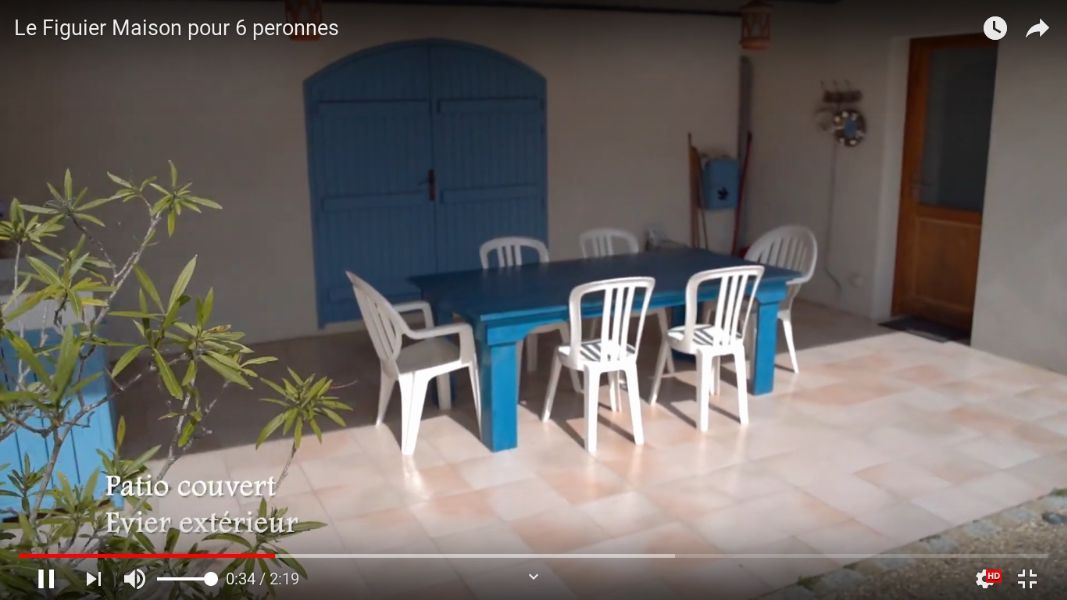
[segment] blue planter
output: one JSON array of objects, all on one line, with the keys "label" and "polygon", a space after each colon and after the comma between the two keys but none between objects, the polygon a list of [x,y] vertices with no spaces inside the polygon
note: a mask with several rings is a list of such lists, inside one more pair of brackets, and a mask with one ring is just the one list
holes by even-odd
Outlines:
[{"label": "blue planter", "polygon": [[[115,421],[114,408],[110,402],[82,418],[64,444],[57,467],[72,484],[84,484],[93,473],[101,470],[102,461],[97,451],[113,452],[115,441]],[[0,465],[7,464],[0,476],[8,490],[11,486],[7,480],[9,472],[22,464],[27,455],[33,467],[46,463],[52,449],[50,440],[28,430],[20,430],[0,441]],[[87,403],[95,402],[109,394],[107,375],[102,375],[84,389],[84,398]],[[106,351],[98,349],[88,358],[84,368],[84,377],[96,372],[103,373],[107,367]],[[6,519],[21,510],[19,499],[0,495],[0,513]],[[14,349],[5,340],[0,342],[8,372],[14,373],[17,361]],[[98,475],[97,492],[100,496],[107,487],[102,474]],[[26,339],[34,343],[38,341],[39,331],[26,331]],[[54,333],[48,337],[55,339]],[[77,410],[77,404],[71,410]]]}]

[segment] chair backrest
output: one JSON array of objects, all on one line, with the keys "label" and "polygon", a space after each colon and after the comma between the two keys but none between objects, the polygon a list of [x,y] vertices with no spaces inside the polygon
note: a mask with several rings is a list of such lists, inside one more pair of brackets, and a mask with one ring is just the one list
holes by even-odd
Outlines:
[{"label": "chair backrest", "polygon": [[801,272],[801,276],[790,281],[790,285],[798,285],[809,281],[813,276],[817,259],[817,242],[814,233],[808,228],[798,225],[786,225],[771,230],[759,237],[746,252],[745,259],[767,265]]},{"label": "chair backrest", "polygon": [[701,345],[708,345],[711,340],[725,345],[742,338],[746,330],[753,299],[764,271],[764,266],[752,265],[708,270],[696,273],[688,281],[686,287],[686,303],[683,341],[687,344],[693,344],[700,307],[698,292],[701,286],[717,283],[719,288],[717,297],[714,301],[716,305],[710,325],[719,331],[728,334],[725,338],[706,337],[700,340]]},{"label": "chair backrest", "polygon": [[492,239],[482,244],[480,248],[480,256],[482,268],[489,269],[492,265],[492,258],[496,258],[496,267],[501,268],[515,266],[521,266],[523,262],[522,253],[523,249],[531,249],[537,254],[539,262],[549,262],[549,252],[544,243],[534,238],[512,236]]},{"label": "chair backrest", "polygon": [[407,324],[389,301],[367,282],[354,274],[346,271],[347,276],[352,284],[355,297],[373,345],[386,371],[395,375],[397,371],[396,361],[401,349],[403,335],[409,331]]},{"label": "chair backrest", "polygon": [[628,231],[611,228],[598,228],[583,232],[579,237],[583,258],[595,258],[623,254],[637,254],[640,250],[639,243],[636,237]]},{"label": "chair backrest", "polygon": [[[652,277],[627,277],[590,282],[577,286],[572,291],[569,298],[570,344],[573,357],[582,356],[588,362],[610,363],[620,361],[628,357],[629,353],[628,347],[635,304],[639,311],[634,348],[640,343],[645,318],[655,282]],[[583,315],[582,304],[585,297],[601,295],[602,307],[599,317],[599,331],[593,331],[593,337],[585,341],[600,341],[600,351],[598,355],[581,355]]]}]

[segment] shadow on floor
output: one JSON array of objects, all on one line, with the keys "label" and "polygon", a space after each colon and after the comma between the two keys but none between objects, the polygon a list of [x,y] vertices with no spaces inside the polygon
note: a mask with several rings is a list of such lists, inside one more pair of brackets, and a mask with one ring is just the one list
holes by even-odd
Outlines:
[{"label": "shadow on floor", "polygon": [[[379,363],[365,331],[254,344],[256,353],[278,357],[278,362],[262,366],[260,375],[278,381],[289,366],[302,375],[314,373],[331,377],[340,388],[336,395],[354,410],[343,414],[347,428],[364,427],[375,423],[379,375]],[[233,385],[224,389],[216,377],[201,386],[205,405],[218,395],[219,401],[206,420],[211,434],[195,441],[188,452],[193,453],[237,446],[254,445],[263,426],[276,414],[278,406],[260,400],[271,395],[269,388],[261,385],[250,391]],[[145,383],[130,389],[117,400],[117,411],[127,422],[126,452],[134,456],[155,445],[167,447],[173,435],[174,420],[161,418],[173,410],[166,401],[167,395],[153,383]],[[864,318],[799,301],[794,308],[795,336],[799,351],[894,333]],[[539,415],[543,404],[545,382],[552,352],[559,341],[547,333],[539,347],[540,368],[537,373],[523,375],[520,405]],[[454,411],[442,414],[431,401],[426,404],[423,421],[444,414],[459,422],[475,436],[478,430],[466,377],[455,377]],[[582,416],[582,398],[564,381],[560,386],[552,418],[561,422]],[[641,351],[640,368],[643,392],[647,393],[660,334],[653,323],[647,328]],[[666,379],[660,403],[686,421],[692,421],[671,406],[671,395],[691,396],[690,384]],[[400,440],[399,391],[394,390],[385,425]],[[788,359],[779,329],[778,369],[787,368]],[[734,373],[728,368],[723,370],[723,384],[735,386]],[[577,443],[582,444],[582,433],[568,425],[565,429]],[[325,433],[340,427],[325,418],[319,422]],[[679,362],[678,369],[683,372],[692,370],[692,363]],[[737,416],[714,406],[716,410],[734,420]]]}]

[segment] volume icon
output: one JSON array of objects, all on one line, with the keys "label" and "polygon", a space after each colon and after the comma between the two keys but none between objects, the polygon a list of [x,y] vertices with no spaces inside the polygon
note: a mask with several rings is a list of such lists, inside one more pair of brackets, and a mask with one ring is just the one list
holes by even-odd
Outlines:
[{"label": "volume icon", "polygon": [[126,573],[123,577],[123,582],[129,585],[135,589],[140,589],[146,584],[146,577],[144,571],[139,569]]}]

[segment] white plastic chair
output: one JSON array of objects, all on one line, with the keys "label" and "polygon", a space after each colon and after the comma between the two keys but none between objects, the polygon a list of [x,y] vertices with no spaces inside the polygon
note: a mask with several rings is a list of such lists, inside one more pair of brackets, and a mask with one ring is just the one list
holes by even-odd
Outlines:
[{"label": "white plastic chair", "polygon": [[[443,411],[451,408],[450,382],[447,373],[468,368],[479,426],[481,419],[481,404],[476,353],[471,327],[466,322],[434,326],[429,304],[421,301],[393,305],[367,282],[350,272],[346,273],[354,289],[355,296],[375,350],[381,362],[381,377],[376,425],[381,425],[395,384],[399,381],[401,392],[401,449],[403,455],[412,455],[414,451],[429,382],[437,377],[439,402]],[[413,330],[402,317],[400,312],[421,311],[425,320],[425,329]],[[446,338],[458,335],[459,347]],[[415,342],[405,346],[404,337]]]},{"label": "white plastic chair", "polygon": [[[609,392],[613,409],[619,392],[619,372],[625,373],[635,445],[644,444],[637,370],[637,359],[645,317],[655,280],[648,277],[629,277],[586,283],[573,289],[569,297],[569,327],[570,342],[559,347],[554,357],[542,417],[543,422],[549,420],[562,366],[585,373],[584,410],[586,429],[586,449],[594,455],[597,449],[596,437],[600,378],[606,372],[610,377]],[[582,306],[583,298],[601,296],[602,302],[599,331],[590,340],[582,340]],[[636,335],[631,343],[630,331],[634,315],[638,317]],[[634,311],[636,303],[640,303],[639,313]]]},{"label": "white plastic chair", "polygon": [[523,265],[522,249],[530,249],[538,256],[538,262],[544,263],[550,260],[548,249],[542,241],[533,238],[512,236],[491,239],[480,246],[480,256],[482,269],[492,269],[495,257],[495,266],[499,268]]},{"label": "white plastic chair", "polygon": [[[497,268],[505,268],[523,265],[522,249],[529,249],[538,255],[538,262],[545,263],[550,261],[548,249],[541,241],[532,238],[522,237],[502,237],[488,240],[480,246],[480,255],[482,268],[486,270],[494,267],[494,263]],[[535,328],[527,337],[526,352],[526,366],[528,372],[536,371],[538,364],[538,334],[559,330],[563,342],[567,340],[567,326],[565,322],[556,324],[548,324]],[[517,353],[520,363],[524,347],[524,341],[520,341],[517,348]],[[517,374],[517,386],[519,381]]]},{"label": "white plastic chair", "polygon": [[[584,258],[597,258],[622,254],[636,254],[640,252],[640,245],[637,238],[628,231],[612,228],[597,228],[586,231],[579,235],[579,240]],[[653,311],[660,327],[661,335],[665,336],[669,328],[666,309],[658,309]],[[669,356],[668,371],[673,374],[675,370],[674,358]]]},{"label": "white plastic chair", "polygon": [[[720,363],[723,356],[733,356],[736,370],[739,420],[742,425],[748,424],[747,385],[747,366],[745,356],[745,333],[754,295],[764,271],[763,266],[740,266],[699,272],[690,278],[686,287],[685,325],[671,329],[659,350],[650,400],[650,405],[656,403],[667,358],[672,350],[696,356],[697,374],[697,399],[699,410],[699,429],[703,432],[708,430],[710,394],[720,395]],[[719,289],[718,298],[712,302],[715,308],[713,321],[697,323],[697,315],[700,310],[697,298],[699,286],[718,283]],[[746,297],[746,290],[751,287]]]},{"label": "white plastic chair", "polygon": [[597,228],[583,232],[578,236],[584,258],[610,256],[620,254],[637,254],[640,250],[639,243],[636,237],[628,231],[611,228]]},{"label": "white plastic chair", "polygon": [[[793,372],[799,373],[797,356],[792,325],[791,307],[802,286],[812,278],[817,262],[817,241],[813,232],[808,228],[797,225],[786,225],[774,229],[766,233],[756,240],[746,252],[744,259],[754,262],[800,272],[800,276],[787,282],[787,297],[780,303],[778,318],[782,323]],[[707,322],[710,306],[706,306],[703,321]]]}]

